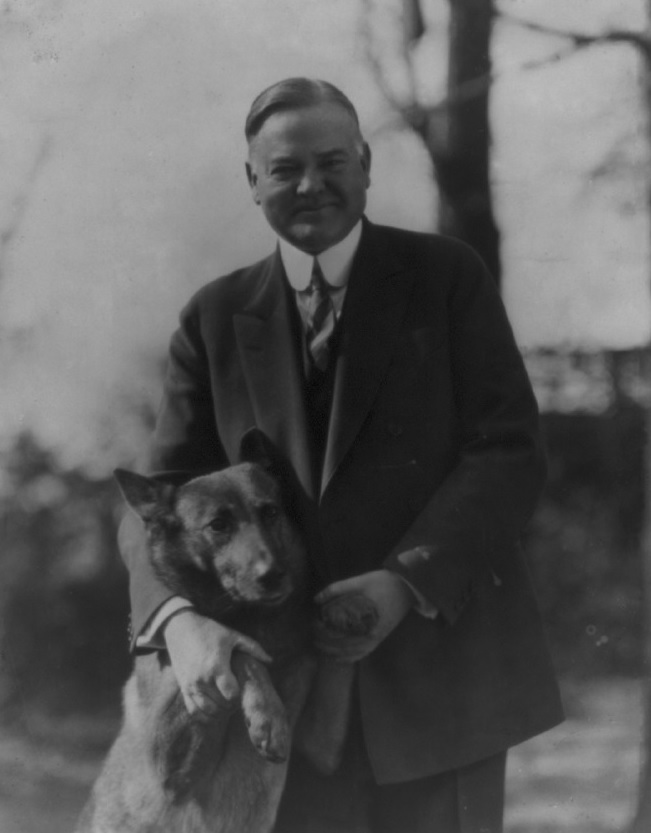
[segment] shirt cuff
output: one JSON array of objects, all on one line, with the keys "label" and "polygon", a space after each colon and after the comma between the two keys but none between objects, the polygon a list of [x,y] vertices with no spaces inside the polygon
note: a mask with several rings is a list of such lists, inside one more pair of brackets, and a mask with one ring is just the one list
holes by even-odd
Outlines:
[{"label": "shirt cuff", "polygon": [[415,609],[418,613],[426,618],[434,620],[437,617],[439,612],[437,608],[433,605],[406,579],[401,574],[393,573],[398,576],[409,589],[415,598],[416,602]]},{"label": "shirt cuff", "polygon": [[173,596],[161,605],[151,618],[136,640],[135,647],[142,649],[153,649],[158,650],[167,648],[166,646],[162,632],[163,627],[173,615],[184,609],[193,609],[192,604],[184,598],[177,596]]}]

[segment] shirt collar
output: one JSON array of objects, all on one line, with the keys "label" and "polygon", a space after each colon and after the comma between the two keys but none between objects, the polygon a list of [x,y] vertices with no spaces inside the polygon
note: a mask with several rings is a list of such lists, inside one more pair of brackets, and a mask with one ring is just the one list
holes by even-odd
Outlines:
[{"label": "shirt collar", "polygon": [[[329,285],[336,288],[344,286],[347,282],[353,259],[360,241],[362,230],[362,221],[360,220],[343,240],[318,255],[317,259],[325,279]],[[279,239],[279,247],[284,268],[290,284],[295,291],[304,291],[308,287],[311,277],[314,256],[299,250],[283,239]]]}]

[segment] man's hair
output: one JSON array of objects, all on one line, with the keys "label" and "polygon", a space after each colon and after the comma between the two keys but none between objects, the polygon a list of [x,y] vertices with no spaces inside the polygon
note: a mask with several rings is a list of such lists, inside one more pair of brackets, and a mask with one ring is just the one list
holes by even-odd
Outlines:
[{"label": "man's hair", "polygon": [[345,94],[334,85],[323,80],[295,77],[277,82],[260,93],[253,102],[245,123],[245,136],[249,143],[256,137],[264,123],[273,113],[310,107],[325,103],[338,104],[346,110],[359,128],[359,118],[354,106]]}]

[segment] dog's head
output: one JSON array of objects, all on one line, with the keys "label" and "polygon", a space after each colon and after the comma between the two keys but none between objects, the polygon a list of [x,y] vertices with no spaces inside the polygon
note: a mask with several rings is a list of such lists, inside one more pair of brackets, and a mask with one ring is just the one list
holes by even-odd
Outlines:
[{"label": "dog's head", "polygon": [[115,474],[127,503],[142,519],[146,527],[154,569],[165,584],[175,593],[189,599],[199,611],[207,615],[220,616],[243,605],[274,606],[282,604],[303,583],[304,557],[300,540],[285,512],[278,483],[260,464],[243,463],[218,472],[195,478],[177,487],[126,470],[116,470]]}]

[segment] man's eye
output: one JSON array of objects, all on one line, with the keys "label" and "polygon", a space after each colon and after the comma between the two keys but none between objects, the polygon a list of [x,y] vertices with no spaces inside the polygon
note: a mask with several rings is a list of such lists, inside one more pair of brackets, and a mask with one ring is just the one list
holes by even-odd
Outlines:
[{"label": "man's eye", "polygon": [[286,165],[281,166],[276,166],[271,169],[271,175],[276,178],[281,179],[285,179],[290,178],[295,175],[297,170],[294,166]]},{"label": "man's eye", "polygon": [[221,513],[209,522],[208,527],[214,532],[221,534],[227,534],[231,532],[233,528],[233,517],[228,513]]},{"label": "man's eye", "polygon": [[335,158],[326,160],[323,164],[323,167],[327,170],[338,170],[344,167],[346,161],[342,158]]}]

